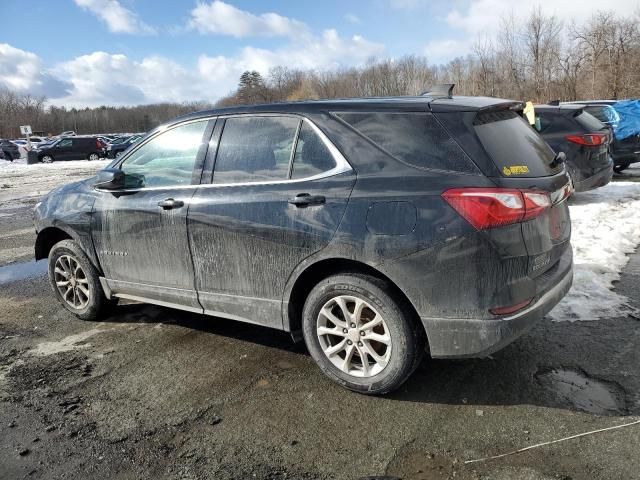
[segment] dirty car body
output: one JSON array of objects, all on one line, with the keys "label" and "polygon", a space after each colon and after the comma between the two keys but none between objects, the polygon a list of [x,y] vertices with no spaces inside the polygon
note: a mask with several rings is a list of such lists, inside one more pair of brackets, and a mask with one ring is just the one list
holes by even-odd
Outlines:
[{"label": "dirty car body", "polygon": [[[75,240],[97,270],[105,297],[129,299],[273,327],[301,338],[310,296],[323,279],[346,273],[373,278],[397,301],[408,321],[425,334],[431,357],[483,357],[511,342],[547,313],[567,292],[573,279],[568,204],[569,182],[562,164],[554,164],[554,153],[520,116],[521,104],[507,100],[467,97],[401,97],[289,103],[231,108],[191,114],[157,128],[111,164],[105,176],[118,176],[123,183],[116,189],[101,188],[95,178],[62,187],[46,196],[36,208],[36,259],[45,258],[60,239]],[[164,145],[190,145],[187,152],[172,153],[169,161],[152,166]],[[344,341],[360,343],[346,324]],[[256,146],[268,137],[275,138],[270,147]]]}]

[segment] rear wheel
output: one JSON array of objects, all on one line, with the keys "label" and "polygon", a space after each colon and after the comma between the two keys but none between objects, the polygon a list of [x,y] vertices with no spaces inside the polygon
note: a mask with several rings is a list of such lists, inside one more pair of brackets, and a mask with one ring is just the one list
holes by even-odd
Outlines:
[{"label": "rear wheel", "polygon": [[365,394],[384,394],[396,389],[405,381],[418,365],[424,354],[424,332],[412,318],[408,310],[396,297],[386,283],[374,277],[357,274],[339,274],[321,281],[311,292],[306,300],[303,312],[303,333],[307,347],[311,355],[326,376],[349,389]]},{"label": "rear wheel", "polygon": [[99,160],[99,155],[96,153],[90,153],[87,158],[88,158],[89,161],[95,161]]},{"label": "rear wheel", "polygon": [[54,160],[52,156],[50,155],[45,155],[41,157],[41,162],[44,163],[52,163]]},{"label": "rear wheel", "polygon": [[55,295],[65,308],[83,320],[95,320],[110,306],[115,304],[107,299],[100,284],[98,272],[76,242],[69,240],[63,240],[54,245],[49,255],[49,279]]},{"label": "rear wheel", "polygon": [[121,151],[119,151],[115,153],[115,158],[117,158],[121,156],[123,152]]}]

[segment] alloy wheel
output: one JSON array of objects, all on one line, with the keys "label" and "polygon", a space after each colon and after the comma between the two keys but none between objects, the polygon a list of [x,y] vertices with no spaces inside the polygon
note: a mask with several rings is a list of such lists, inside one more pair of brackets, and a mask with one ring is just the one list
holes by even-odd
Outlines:
[{"label": "alloy wheel", "polygon": [[317,335],[321,348],[328,359],[339,369],[343,372],[356,377],[371,377],[380,373],[387,365],[391,356],[392,345],[390,333],[383,317],[373,306],[366,301],[358,297],[346,295],[339,295],[329,300],[321,309],[317,318]]},{"label": "alloy wheel", "polygon": [[62,255],[57,259],[54,269],[54,278],[58,291],[65,302],[71,307],[78,310],[84,309],[88,305],[90,297],[90,286],[86,274],[77,260],[72,255]]},{"label": "alloy wheel", "polygon": [[99,156],[97,154],[93,153],[91,153],[88,158],[89,161],[95,161],[99,159]]},{"label": "alloy wheel", "polygon": [[52,156],[46,155],[42,157],[42,162],[45,163],[51,163],[53,160]]}]

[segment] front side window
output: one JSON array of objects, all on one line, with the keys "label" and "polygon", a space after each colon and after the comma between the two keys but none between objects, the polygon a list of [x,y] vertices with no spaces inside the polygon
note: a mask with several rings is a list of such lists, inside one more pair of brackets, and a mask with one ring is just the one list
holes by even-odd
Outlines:
[{"label": "front side window", "polygon": [[120,168],[129,176],[137,180],[135,183],[139,186],[148,187],[182,185],[190,185],[198,151],[203,142],[203,135],[209,120],[202,120],[173,128],[157,136],[132,153],[122,164]]},{"label": "front side window", "polygon": [[327,147],[313,129],[307,122],[303,122],[299,132],[294,159],[291,178],[296,179],[304,178],[314,176],[330,170],[336,166],[335,160]]},{"label": "front side window", "polygon": [[60,147],[71,147],[72,145],[72,140],[70,139],[63,139],[55,146]]},{"label": "front side window", "polygon": [[288,176],[292,150],[300,120],[292,117],[266,116],[233,117],[226,119],[220,140],[214,169],[213,184],[246,183],[280,180],[286,180]]}]

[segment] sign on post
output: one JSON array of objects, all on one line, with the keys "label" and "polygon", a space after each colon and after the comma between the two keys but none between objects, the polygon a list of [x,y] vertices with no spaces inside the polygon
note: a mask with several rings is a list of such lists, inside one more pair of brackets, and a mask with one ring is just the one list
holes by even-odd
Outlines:
[{"label": "sign on post", "polygon": [[20,126],[20,130],[21,134],[26,135],[30,135],[32,134],[32,130],[30,125],[26,125],[24,126]]}]

